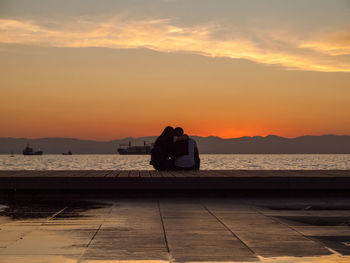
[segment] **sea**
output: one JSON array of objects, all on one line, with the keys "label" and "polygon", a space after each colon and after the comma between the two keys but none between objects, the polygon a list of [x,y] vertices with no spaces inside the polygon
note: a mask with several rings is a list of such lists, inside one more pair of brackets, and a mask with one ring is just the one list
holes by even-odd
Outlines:
[{"label": "sea", "polygon": [[[201,170],[302,170],[343,170],[350,169],[350,154],[201,154]],[[5,155],[0,155],[0,170],[152,170],[153,168],[149,163],[150,155],[104,155],[100,154],[92,155],[83,154],[79,155],[60,155],[48,154],[43,156]]]}]

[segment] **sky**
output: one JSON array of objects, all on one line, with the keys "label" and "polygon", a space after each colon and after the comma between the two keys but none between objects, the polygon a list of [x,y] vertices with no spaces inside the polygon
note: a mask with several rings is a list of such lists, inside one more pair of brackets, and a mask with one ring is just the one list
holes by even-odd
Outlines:
[{"label": "sky", "polygon": [[188,134],[206,136],[213,135],[225,138],[275,134],[286,137],[295,137],[303,135],[350,134],[350,2],[346,0],[296,0],[292,1],[272,0],[130,0],[126,1],[108,0],[0,0],[0,137],[69,137],[100,140],[109,140],[117,138],[158,135],[166,125],[182,126]]}]

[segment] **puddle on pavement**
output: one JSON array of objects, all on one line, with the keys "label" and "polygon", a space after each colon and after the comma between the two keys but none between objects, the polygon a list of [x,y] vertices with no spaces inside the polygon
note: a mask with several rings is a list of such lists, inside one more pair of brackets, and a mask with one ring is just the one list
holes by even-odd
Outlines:
[{"label": "puddle on pavement", "polygon": [[8,206],[0,204],[0,212],[3,211],[3,210],[8,208]]},{"label": "puddle on pavement", "polygon": [[134,263],[170,263],[170,261],[158,260],[79,260],[79,256],[78,255],[74,257],[65,256],[47,255],[40,255],[10,256],[1,256],[0,254],[0,262],[3,263],[79,263]]},{"label": "puddle on pavement", "polygon": [[[349,263],[350,261],[350,256],[341,256],[334,254],[329,256],[309,257],[281,257],[267,258],[259,257],[259,261],[254,261],[258,263],[260,263],[258,262],[265,263]],[[202,262],[194,261],[186,261],[186,263],[253,263],[250,261],[200,261]],[[97,261],[93,263],[96,263],[98,262],[103,263],[107,263],[104,261]],[[137,261],[125,261],[125,262],[133,263]],[[120,261],[106,261],[109,262],[122,262]],[[140,261],[138,262],[142,262],[144,261]]]},{"label": "puddle on pavement", "polygon": [[329,248],[330,248],[342,254],[343,255],[350,255],[350,236],[311,236],[311,238],[319,241]]},{"label": "puddle on pavement", "polygon": [[53,255],[21,255],[17,256],[7,255],[0,255],[0,262],[3,263],[77,263],[77,257],[55,256],[57,255],[51,256]]},{"label": "puddle on pavement", "polygon": [[350,205],[345,205],[347,204],[341,205],[330,205],[332,204],[326,205],[322,205],[304,204],[300,205],[296,204],[294,205],[277,205],[261,206],[263,207],[272,210],[277,210],[277,211],[281,210],[290,211],[300,210],[321,211],[328,210],[333,211],[331,210],[343,211],[350,210]]},{"label": "puddle on pavement", "polygon": [[69,219],[88,217],[93,216],[84,214],[85,212],[90,211],[95,211],[99,209],[105,208],[111,205],[99,202],[87,201],[81,201],[69,202],[65,201],[35,202],[21,201],[19,202],[9,203],[0,205],[0,217],[7,217],[15,221],[18,220],[35,219],[48,218],[59,211],[66,207],[66,208],[63,212],[58,214],[55,218],[65,218]]},{"label": "puddle on pavement", "polygon": [[350,216],[315,216],[309,215],[311,216],[274,216],[277,218],[291,222],[298,225],[303,225],[322,226],[349,226],[350,224]]},{"label": "puddle on pavement", "polygon": [[[272,216],[293,227],[299,227],[308,226],[317,228],[321,231],[323,227],[346,227],[350,226],[350,216],[315,216],[309,215],[311,216]],[[308,235],[308,237],[319,242],[332,249],[344,255],[350,255],[350,247],[344,244],[346,243],[350,243],[350,236],[346,235],[332,235],[326,232],[325,236],[321,234],[317,235]]]},{"label": "puddle on pavement", "polygon": [[328,256],[310,257],[286,257],[266,258],[261,258],[261,262],[266,263],[349,263],[350,261],[350,256],[342,256],[335,254],[333,254]]},{"label": "puddle on pavement", "polygon": [[[96,231],[97,227],[101,222],[93,222],[87,221],[88,225],[80,219],[84,219],[91,218],[93,221],[98,219],[101,209],[110,207],[111,205],[98,202],[83,201],[65,202],[38,202],[34,203],[23,201],[4,205],[4,209],[0,211],[0,262],[23,262],[64,263],[77,262],[77,257],[58,257],[53,255],[80,255],[85,251],[88,244]],[[56,213],[62,210],[65,206],[66,208],[58,215],[62,214],[61,218],[54,218],[48,221]],[[77,224],[74,228],[66,222],[74,220]],[[57,222],[64,222],[63,226],[57,226]]]},{"label": "puddle on pavement", "polygon": [[[9,256],[0,256],[1,263],[77,263],[79,256],[73,257],[65,256],[47,255],[41,255]],[[287,257],[265,258],[261,258],[256,262],[269,263],[350,263],[350,257],[344,257],[336,255],[330,255],[332,256],[310,257]],[[171,261],[157,260],[116,260],[84,260],[78,262],[80,263],[168,263]],[[185,261],[185,263],[248,263],[252,262],[242,261]]]},{"label": "puddle on pavement", "polygon": [[80,262],[83,263],[170,263],[170,261],[158,260],[84,260]]},{"label": "puddle on pavement", "polygon": [[[63,263],[77,263],[80,257],[96,230],[96,226],[89,226],[77,232],[72,226],[68,227],[53,225],[51,226],[45,225],[45,229],[39,229],[39,232],[30,234],[21,242],[23,246],[20,250],[20,244],[11,250],[12,255],[9,254],[5,255],[0,253],[0,262],[3,263]],[[53,202],[38,202],[24,201],[0,205],[0,219],[5,218],[11,222],[24,221],[40,218],[48,218],[65,207],[67,207],[63,212],[56,216],[52,223],[62,221],[66,224],[68,219],[72,220],[89,218],[94,219],[111,207],[111,203],[107,203],[91,201],[81,201],[67,202],[58,200]],[[350,256],[341,256],[337,254],[333,254],[328,256],[302,257],[285,257],[265,258],[261,257],[255,262],[272,263],[350,263]],[[297,224],[305,225],[328,226],[349,225],[350,217],[329,217],[294,216],[290,217],[279,217],[279,218],[295,222]],[[322,242],[327,246],[335,250],[340,249],[344,251],[350,250],[350,237],[346,236],[334,238],[333,237],[313,236],[312,238],[317,239]],[[78,263],[165,263],[170,261],[158,260],[104,260],[101,254],[101,259],[87,260],[82,260]],[[35,248],[37,243],[41,243],[43,249]],[[246,261],[229,261],[242,263]],[[64,254],[65,250],[67,256],[58,256]],[[343,244],[341,248],[337,247],[339,244]],[[52,255],[45,255],[45,251],[47,252]],[[221,263],[226,263],[223,261],[217,261]]]}]

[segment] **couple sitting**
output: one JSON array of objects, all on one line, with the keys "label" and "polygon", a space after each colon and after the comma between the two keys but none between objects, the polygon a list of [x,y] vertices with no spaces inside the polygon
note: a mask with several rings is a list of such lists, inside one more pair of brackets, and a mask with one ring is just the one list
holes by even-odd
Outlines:
[{"label": "couple sitting", "polygon": [[200,162],[198,150],[196,143],[194,140],[184,133],[183,129],[179,127],[175,128],[175,129],[169,126],[164,129],[164,130],[160,136],[156,140],[151,151],[151,159],[150,164],[157,170],[199,170]]}]

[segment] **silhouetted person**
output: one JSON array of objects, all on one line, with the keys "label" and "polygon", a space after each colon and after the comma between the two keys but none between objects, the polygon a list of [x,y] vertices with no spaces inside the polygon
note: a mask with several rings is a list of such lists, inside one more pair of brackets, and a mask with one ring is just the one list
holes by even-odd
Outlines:
[{"label": "silhouetted person", "polygon": [[173,156],[172,154],[174,169],[177,170],[199,170],[200,164],[199,154],[197,146],[195,140],[194,140],[184,133],[182,127],[176,127],[174,133]]},{"label": "silhouetted person", "polygon": [[171,159],[172,153],[173,144],[174,132],[174,128],[169,126],[167,126],[163,131],[162,133],[156,140],[151,151],[151,159],[150,164],[157,170],[169,170],[173,168],[173,160]]},{"label": "silhouetted person", "polygon": [[178,157],[183,156],[188,154],[188,139],[189,139],[188,135],[186,135],[181,127],[178,127],[174,129],[174,134],[172,150],[172,159],[174,160]]}]

